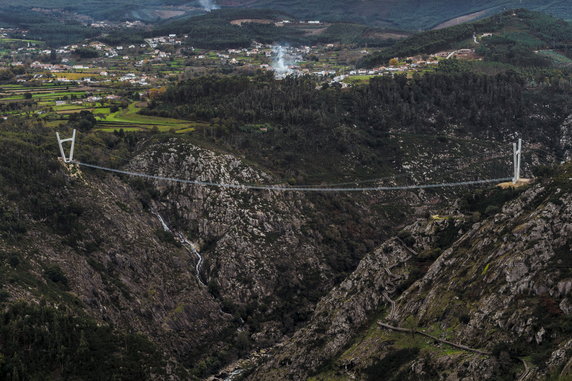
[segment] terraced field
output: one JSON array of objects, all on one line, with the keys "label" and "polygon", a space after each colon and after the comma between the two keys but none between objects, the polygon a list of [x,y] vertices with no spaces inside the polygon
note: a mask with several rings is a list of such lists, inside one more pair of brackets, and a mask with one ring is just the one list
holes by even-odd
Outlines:
[{"label": "terraced field", "polygon": [[[198,127],[209,125],[206,123],[143,115],[138,113],[144,104],[135,102],[114,112],[112,106],[116,107],[120,105],[117,101],[109,101],[105,97],[113,93],[113,89],[101,88],[89,88],[77,86],[48,85],[38,86],[28,86],[10,84],[0,86],[0,105],[19,104],[18,108],[14,110],[6,110],[1,113],[6,116],[32,112],[37,114],[46,122],[49,127],[55,127],[66,122],[71,114],[87,111],[92,112],[98,121],[96,129],[100,131],[111,132],[118,130],[131,131],[157,130],[162,132],[173,131],[180,133],[192,132]],[[98,100],[89,101],[89,96],[96,96]]]},{"label": "terraced field", "polygon": [[29,108],[34,112],[42,117],[45,121],[65,121],[69,114],[75,113],[85,110],[92,111],[94,114],[105,115],[110,113],[110,108],[94,102],[89,102],[85,99],[92,95],[96,95],[103,99],[104,95],[108,94],[106,89],[89,88],[70,85],[63,85],[45,84],[41,86],[27,86],[12,84],[0,85],[0,106],[4,106],[0,113],[4,115],[16,115],[23,112],[29,112]]},{"label": "terraced field", "polygon": [[125,131],[137,131],[153,129],[163,132],[172,130],[178,133],[190,132],[201,126],[209,126],[206,123],[159,117],[142,115],[137,113],[140,109],[137,103],[132,103],[125,109],[108,115],[100,119],[98,123],[98,130],[110,132],[121,129]]}]

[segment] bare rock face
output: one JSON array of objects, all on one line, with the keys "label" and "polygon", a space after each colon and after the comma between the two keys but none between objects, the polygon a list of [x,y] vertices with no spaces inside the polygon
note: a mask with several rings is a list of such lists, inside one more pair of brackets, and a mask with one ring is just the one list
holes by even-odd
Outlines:
[{"label": "bare rock face", "polygon": [[[380,305],[387,304],[391,307],[390,295],[407,281],[409,270],[407,264],[412,255],[398,240],[390,240],[362,260],[356,271],[324,298],[320,302],[317,306],[310,324],[300,330],[280,348],[275,356],[252,376],[253,379],[304,379],[324,362],[336,355],[352,339],[356,329],[367,323],[372,312],[376,311]],[[378,269],[385,269],[381,273]]]},{"label": "bare rock face", "polygon": [[563,152],[563,160],[568,161],[572,159],[572,116],[571,114],[560,127],[560,142],[559,140],[560,147]]},{"label": "bare rock face", "polygon": [[[200,273],[211,292],[232,303],[235,308],[262,308],[270,313],[284,307],[284,299],[293,295],[280,295],[281,293],[300,292],[308,282],[325,287],[331,286],[330,269],[320,247],[320,234],[308,227],[307,211],[314,207],[303,195],[250,190],[238,188],[197,186],[190,184],[176,184],[157,181],[154,186],[160,192],[162,201],[159,208],[168,221],[186,234],[191,241],[196,243],[205,261]],[[155,146],[132,161],[131,168],[148,173],[154,168],[161,168],[157,175],[225,184],[265,184],[272,182],[271,176],[247,166],[234,156],[218,154],[195,146],[174,141],[160,146]]]},{"label": "bare rock face", "polygon": [[[385,243],[364,258],[354,273],[321,300],[309,324],[274,350],[266,361],[257,367],[250,377],[254,380],[288,379],[301,380],[313,375],[326,379],[333,377],[360,379],[378,369],[395,367],[385,379],[416,378],[473,380],[527,377],[534,379],[556,373],[568,374],[570,366],[569,347],[572,334],[567,317],[570,313],[570,255],[572,248],[572,190],[569,171],[565,170],[556,180],[533,185],[491,217],[472,224],[467,222],[468,217],[444,221],[419,221],[405,229],[406,233]],[[445,230],[456,231],[457,238],[420,274],[413,271],[435,246],[437,236]],[[439,339],[491,353],[485,356],[449,346],[441,341],[426,339],[377,327],[376,321],[427,333]],[[395,352],[400,360],[390,360]],[[530,354],[534,360],[520,358]],[[450,216],[459,213],[451,209]]]},{"label": "bare rock face", "polygon": [[[341,280],[340,273],[359,261],[360,257],[379,242],[385,231],[393,229],[362,220],[364,216],[389,219],[367,212],[379,195],[361,195],[354,199],[341,194],[330,197],[289,192],[261,191],[241,188],[239,184],[271,184],[275,182],[270,174],[246,164],[235,156],[214,152],[175,139],[150,146],[128,164],[131,170],[160,176],[227,185],[223,186],[200,186],[195,184],[152,181],[153,187],[158,194],[157,201],[150,203],[172,229],[182,234],[196,247],[202,258],[198,274],[210,294],[220,302],[222,311],[233,315],[233,321],[237,329],[248,334],[253,347],[267,347],[281,340],[310,317],[319,298]],[[362,316],[365,320],[368,312],[379,303],[371,301],[371,306],[363,309]],[[322,203],[334,203],[335,211]]]}]

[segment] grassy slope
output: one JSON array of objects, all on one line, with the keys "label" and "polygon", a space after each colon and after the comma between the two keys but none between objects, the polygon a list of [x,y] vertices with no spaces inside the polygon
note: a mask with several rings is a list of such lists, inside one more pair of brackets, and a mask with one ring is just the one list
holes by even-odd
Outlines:
[{"label": "grassy slope", "polygon": [[194,122],[171,118],[166,118],[155,116],[149,116],[138,114],[139,109],[135,103],[131,103],[128,108],[114,113],[107,113],[100,122],[100,129],[104,131],[112,131],[120,129],[124,129],[124,131],[132,131],[156,128],[160,131],[166,131],[175,130],[181,132],[187,132],[192,131],[195,127],[204,125],[198,122]]}]

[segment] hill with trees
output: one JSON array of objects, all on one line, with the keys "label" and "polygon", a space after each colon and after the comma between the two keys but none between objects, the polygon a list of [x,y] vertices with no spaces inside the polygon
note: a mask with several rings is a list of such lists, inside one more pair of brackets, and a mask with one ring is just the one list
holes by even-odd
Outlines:
[{"label": "hill with trees", "polygon": [[[214,49],[249,47],[252,41],[271,44],[277,42],[284,42],[292,45],[342,42],[362,46],[387,46],[393,44],[395,36],[407,36],[408,32],[391,30],[368,26],[362,24],[338,23],[317,25],[305,24],[299,24],[297,19],[289,13],[271,10],[253,9],[228,9],[215,10],[205,15],[189,17],[183,17],[172,21],[168,20],[155,26],[153,30],[143,34],[147,36],[158,36],[172,33],[188,35],[187,44],[196,47]],[[235,20],[260,20],[263,22],[244,22],[238,25]],[[287,20],[291,23],[280,24],[282,20]],[[391,37],[384,37],[387,33],[391,33]],[[116,35],[121,39],[121,34]]]},{"label": "hill with trees", "polygon": [[[564,19],[572,19],[572,4],[567,1],[553,1],[548,3],[538,0],[487,0],[483,1],[465,0],[448,1],[440,0],[428,2],[416,0],[394,1],[396,0],[360,1],[349,2],[344,0],[327,1],[323,0],[310,1],[290,0],[213,0],[215,4],[223,8],[248,9],[260,8],[287,12],[298,19],[315,19],[323,21],[342,21],[394,29],[415,31],[432,29],[448,21],[452,25],[500,13],[508,9],[523,8],[540,11]],[[148,0],[138,1],[136,5],[126,0],[111,1],[107,0],[88,0],[73,2],[62,0],[49,1],[45,0],[4,0],[0,6],[0,10],[10,9],[15,13],[21,13],[25,18],[27,13],[31,15],[39,10],[71,12],[98,20],[141,20],[147,22],[157,22],[167,18],[198,15],[206,13],[198,0],[191,1],[181,0]],[[15,25],[12,22],[0,19],[0,23]]]},{"label": "hill with trees", "polygon": [[469,20],[489,16],[509,9],[522,8],[541,11],[565,19],[572,19],[572,4],[566,1],[558,1],[548,2],[537,0],[487,0],[483,1],[463,0],[450,1],[446,0],[427,1],[409,0],[398,1],[392,0],[348,2],[344,0],[327,1],[323,0],[314,1],[288,0],[257,0],[253,1],[237,0],[228,1],[220,0],[220,5],[260,8],[269,8],[287,11],[301,18],[316,19],[334,21],[344,20],[366,24],[410,30],[425,30],[433,28],[450,19],[453,24]]},{"label": "hill with trees", "polygon": [[[543,67],[550,66],[551,61],[537,52],[543,50],[556,50],[568,57],[572,57],[572,24],[542,13],[521,9],[513,11],[509,11],[478,21],[442,29],[419,33],[401,41],[390,47],[368,56],[361,62],[362,66],[370,67],[387,64],[392,57],[405,57],[417,55],[430,54],[445,50],[453,50],[463,48],[473,48],[488,61],[493,61],[511,64],[515,66],[532,66]],[[478,41],[474,40],[480,36],[486,36]]]}]

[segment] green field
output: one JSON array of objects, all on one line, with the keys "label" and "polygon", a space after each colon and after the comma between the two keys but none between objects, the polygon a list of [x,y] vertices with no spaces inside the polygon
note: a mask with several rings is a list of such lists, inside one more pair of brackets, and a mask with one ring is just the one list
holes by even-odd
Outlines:
[{"label": "green field", "polygon": [[[67,86],[55,85],[49,83],[41,86],[27,86],[8,84],[0,86],[0,103],[21,103],[26,106],[14,111],[7,111],[2,114],[7,115],[16,116],[23,113],[29,114],[31,108],[38,115],[51,127],[56,126],[66,121],[70,114],[78,113],[82,111],[91,111],[98,119],[103,119],[110,114],[112,104],[108,104],[97,102],[85,102],[81,99],[88,95],[97,95],[102,96],[109,94],[107,90],[95,88],[80,92],[77,86]],[[56,105],[56,101],[66,99],[71,102],[77,102],[81,104],[70,104]],[[32,99],[26,99],[24,94],[32,94]]]},{"label": "green field", "polygon": [[[132,103],[127,108],[100,118],[98,125],[98,130],[110,132],[121,129],[125,131],[136,131],[154,129],[163,132],[174,130],[179,133],[189,132],[194,131],[196,127],[209,126],[205,123],[176,119],[142,115],[138,113],[139,109],[136,103]],[[105,111],[105,107],[101,110]],[[98,113],[96,110],[94,114]]]},{"label": "green field", "polygon": [[355,76],[351,76],[344,79],[343,82],[346,83],[353,85],[360,84],[365,84],[369,83],[370,79],[378,76],[380,75],[357,75]]},{"label": "green field", "polygon": [[[32,99],[40,99],[44,101],[49,100],[54,100],[59,99],[66,96],[70,96],[74,95],[78,97],[84,96],[87,93],[83,92],[55,92],[37,93],[35,94],[30,91],[25,91],[32,93]],[[22,94],[7,96],[9,97],[0,98],[0,101],[4,101],[21,100],[25,99],[23,92]]]},{"label": "green field", "polygon": [[18,39],[10,38],[0,38],[0,44],[3,43],[30,43],[34,44],[43,45],[44,43],[43,41],[35,40]]},{"label": "green field", "polygon": [[89,111],[93,113],[96,117],[100,119],[104,119],[111,113],[109,107],[94,107],[74,105],[64,105],[60,106],[54,106],[53,109],[57,114],[66,115],[72,114],[74,113],[78,113],[82,111]]}]

